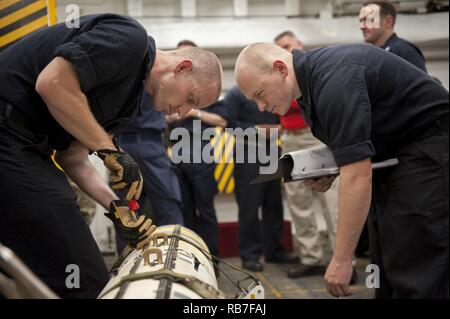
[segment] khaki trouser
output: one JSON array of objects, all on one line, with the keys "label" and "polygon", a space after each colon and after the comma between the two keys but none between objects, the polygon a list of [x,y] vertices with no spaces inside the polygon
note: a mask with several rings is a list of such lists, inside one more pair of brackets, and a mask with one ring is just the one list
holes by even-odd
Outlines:
[{"label": "khaki trouser", "polygon": [[[329,190],[325,193],[314,192],[302,182],[294,182],[284,184],[288,206],[296,233],[295,240],[298,244],[301,263],[307,265],[323,265],[328,263],[331,256],[325,252],[326,243],[330,248],[334,247],[337,226],[338,214],[338,190],[339,178],[337,178]],[[323,144],[312,135],[310,129],[304,129],[294,133],[287,131],[283,137],[283,153],[323,146]],[[328,239],[323,233],[319,231],[316,218],[317,214],[322,214],[326,222],[327,227]]]}]

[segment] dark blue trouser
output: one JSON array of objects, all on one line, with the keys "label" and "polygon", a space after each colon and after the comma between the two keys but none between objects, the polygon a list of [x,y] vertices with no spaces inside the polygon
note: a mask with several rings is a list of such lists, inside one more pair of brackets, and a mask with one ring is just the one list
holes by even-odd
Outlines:
[{"label": "dark blue trouser", "polygon": [[205,242],[208,248],[213,255],[218,255],[219,251],[218,246],[218,225],[216,213],[214,205],[214,198],[217,193],[217,186],[214,177],[215,164],[195,163],[181,163],[176,165],[179,177],[182,191],[182,209],[186,227],[197,233]]},{"label": "dark blue trouser", "polygon": [[[0,242],[14,251],[34,273],[56,293],[63,298],[95,298],[100,292],[108,281],[107,269],[101,254],[88,226],[83,219],[78,205],[76,201],[76,196],[64,173],[57,168],[50,159],[49,147],[47,138],[41,135],[33,141],[24,139],[0,125],[0,200],[2,204],[0,208]],[[76,272],[66,271],[68,265],[75,265],[79,267],[80,287],[71,288],[66,286],[66,280],[69,275]]]},{"label": "dark blue trouser", "polygon": [[[259,259],[263,252],[263,247],[266,259],[274,258],[279,254],[283,253],[283,249],[281,245],[281,241],[283,226],[283,210],[281,192],[281,180],[276,180],[260,184],[250,185],[250,182],[259,175],[259,164],[243,163],[245,164],[235,164],[234,176],[235,178],[235,194],[239,209],[239,228],[238,232],[239,240],[239,253],[242,260],[251,260],[255,261]],[[258,218],[259,207],[262,207],[262,221]]]},{"label": "dark blue trouser", "polygon": [[372,262],[380,267],[380,288],[376,290],[376,297],[380,299],[401,298],[449,298],[449,151],[448,147],[449,139],[447,133],[420,139],[400,149],[397,155],[400,162],[397,166],[373,171],[373,187],[372,208],[368,219]]}]

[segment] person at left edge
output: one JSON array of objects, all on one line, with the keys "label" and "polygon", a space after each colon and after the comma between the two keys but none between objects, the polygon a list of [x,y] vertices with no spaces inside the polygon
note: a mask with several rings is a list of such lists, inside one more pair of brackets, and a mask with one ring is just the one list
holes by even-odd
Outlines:
[{"label": "person at left edge", "polygon": [[[119,200],[90,163],[87,156],[90,151],[97,152],[111,172],[114,189],[122,188],[130,199],[138,197],[142,184],[138,166],[131,157],[117,148],[109,134],[126,119],[134,117],[139,109],[141,96],[144,90],[151,94],[156,109],[168,113],[184,113],[193,108],[203,108],[217,101],[221,87],[222,70],[217,57],[210,52],[196,48],[165,52],[156,50],[154,43],[150,43],[145,29],[132,18],[113,14],[101,14],[80,17],[80,28],[67,28],[64,23],[39,30],[10,46],[0,54],[0,190],[1,209],[0,220],[0,242],[14,250],[36,274],[61,297],[72,298],[96,297],[108,279],[105,265],[92,236],[82,218],[73,192],[64,176],[50,161],[49,150],[58,150],[57,160],[68,175],[91,197],[110,211],[109,217],[124,230],[124,237],[132,247],[141,244],[154,228],[149,220],[142,216],[133,221],[125,199]],[[80,271],[80,285],[70,290],[66,285],[66,266],[76,264]]]}]

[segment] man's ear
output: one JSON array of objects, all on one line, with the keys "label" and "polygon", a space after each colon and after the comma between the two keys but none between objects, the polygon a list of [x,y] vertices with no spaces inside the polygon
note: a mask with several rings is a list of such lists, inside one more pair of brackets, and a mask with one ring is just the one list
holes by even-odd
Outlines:
[{"label": "man's ear", "polygon": [[285,78],[288,74],[288,69],[286,65],[283,61],[279,60],[277,60],[273,62],[273,68],[274,70],[280,72]]},{"label": "man's ear", "polygon": [[175,73],[178,73],[187,70],[192,70],[193,64],[191,60],[187,59],[182,61],[177,64],[174,70]]}]

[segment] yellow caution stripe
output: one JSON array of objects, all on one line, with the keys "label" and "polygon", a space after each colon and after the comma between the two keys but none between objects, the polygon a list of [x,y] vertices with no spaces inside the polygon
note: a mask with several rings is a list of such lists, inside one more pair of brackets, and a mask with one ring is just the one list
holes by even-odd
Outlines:
[{"label": "yellow caution stripe", "polygon": [[0,2],[0,10],[2,10],[17,3],[21,1],[22,0],[3,0],[1,1]]},{"label": "yellow caution stripe", "polygon": [[10,14],[2,18],[0,18],[0,29],[5,27],[20,20],[21,19],[26,17],[38,11],[47,7],[47,5],[46,1],[37,1]]},{"label": "yellow caution stripe", "polygon": [[39,18],[10,32],[0,37],[0,47],[4,46],[13,42],[34,31],[40,28],[47,26],[47,16],[43,16]]},{"label": "yellow caution stripe", "polygon": [[231,135],[218,128],[214,137],[211,142],[214,147],[214,157],[217,164],[214,172],[214,176],[217,183],[217,187],[220,193],[232,193],[234,190],[235,183],[233,174],[234,170],[233,153],[235,142],[234,136]]},{"label": "yellow caution stripe", "polygon": [[56,8],[56,0],[46,0],[47,5],[48,17],[48,25],[55,25],[57,21]]},{"label": "yellow caution stripe", "polygon": [[21,38],[39,29],[47,26],[56,24],[57,20],[56,13],[56,0],[0,0],[0,50],[5,49]]}]

